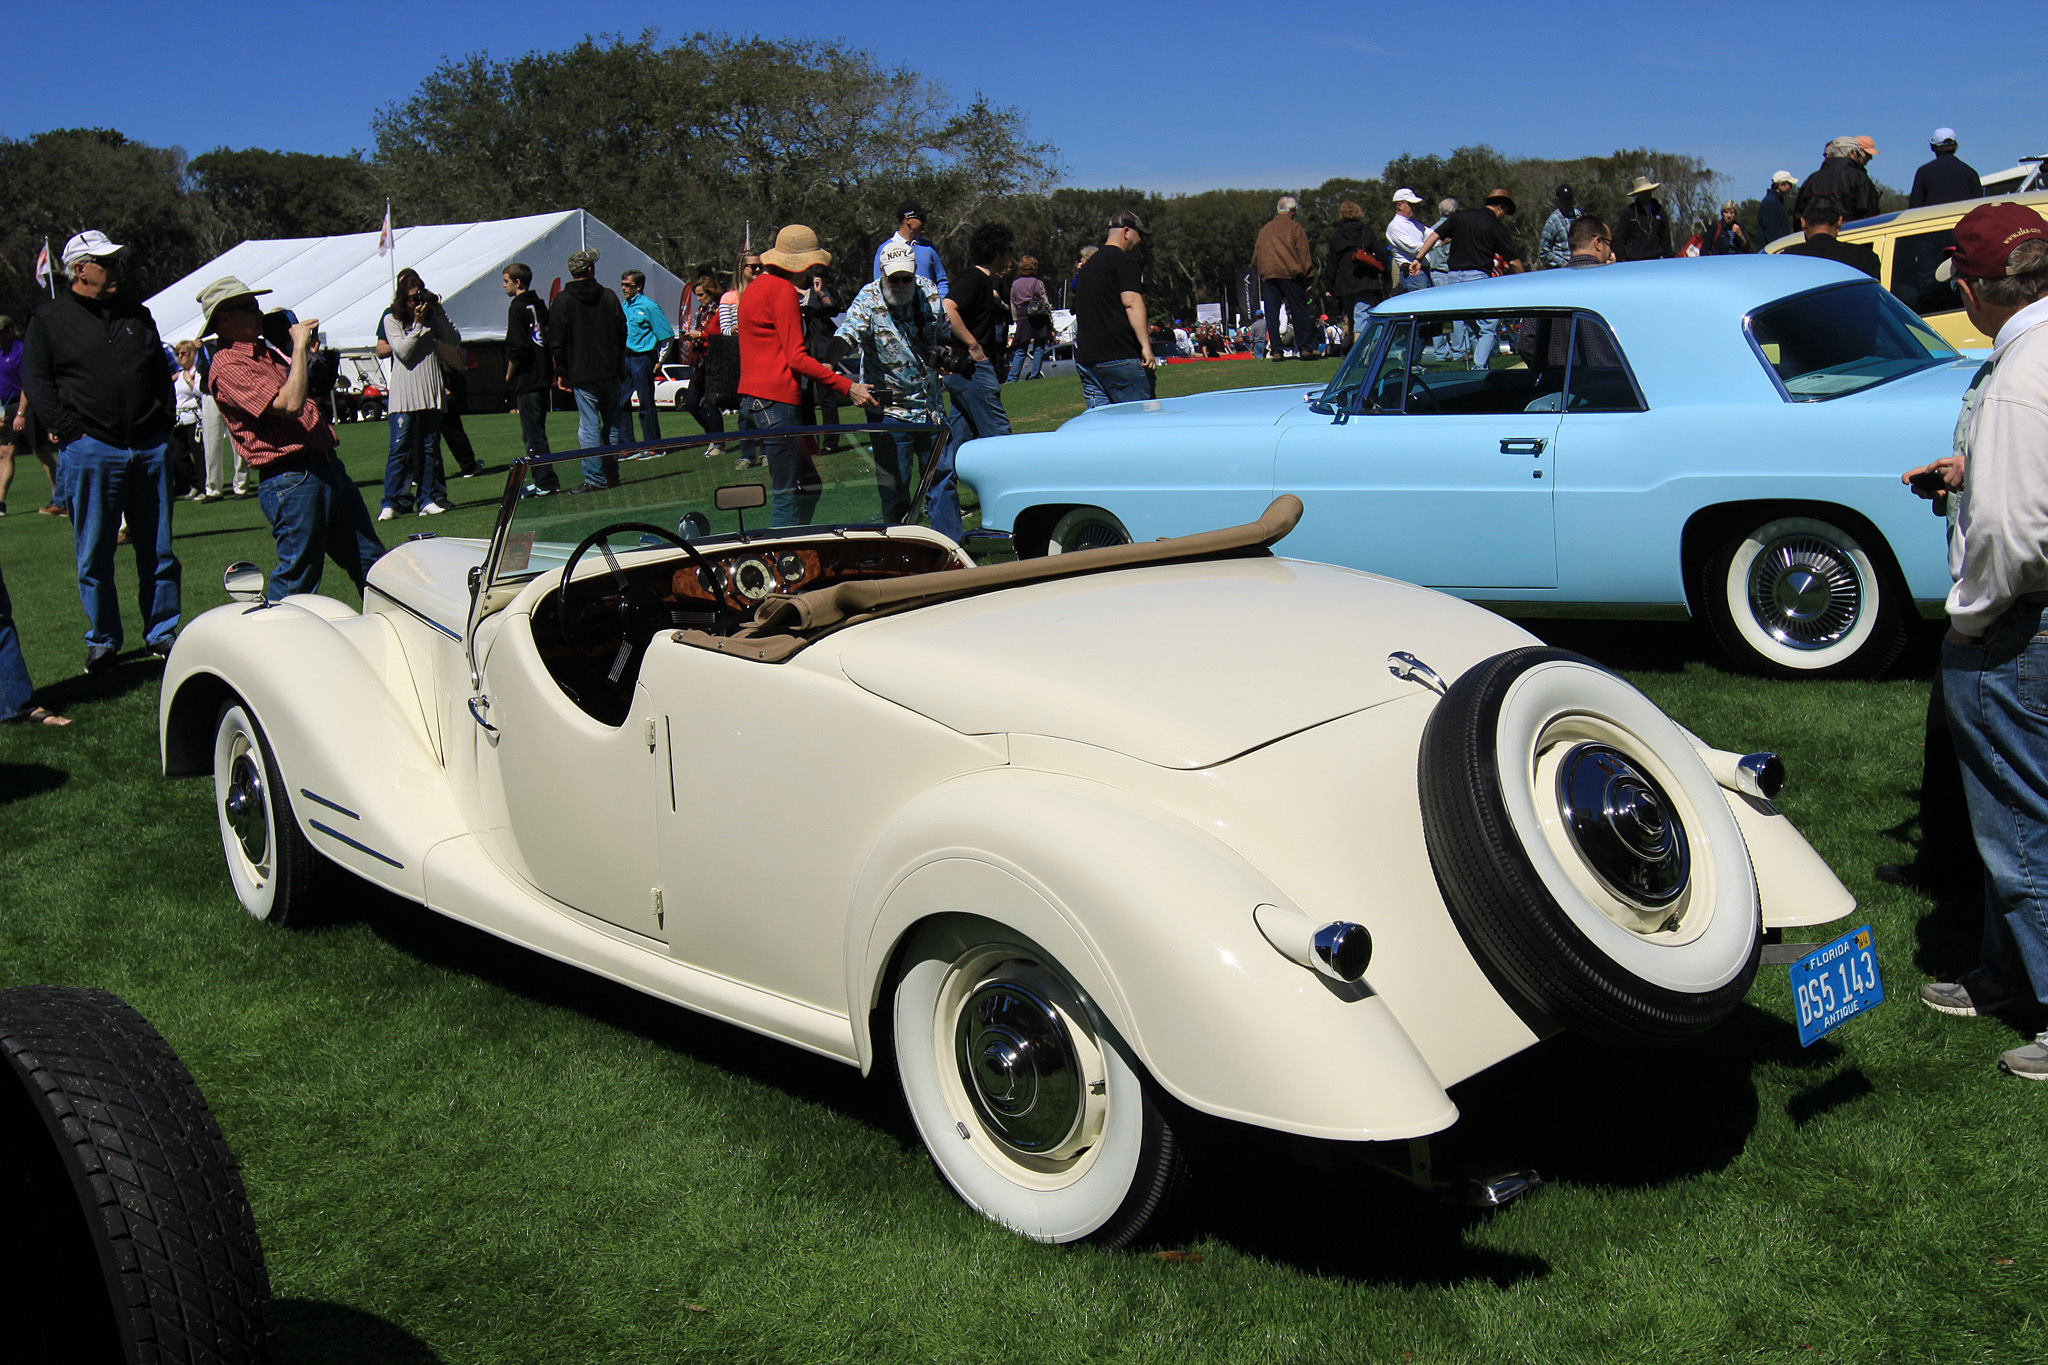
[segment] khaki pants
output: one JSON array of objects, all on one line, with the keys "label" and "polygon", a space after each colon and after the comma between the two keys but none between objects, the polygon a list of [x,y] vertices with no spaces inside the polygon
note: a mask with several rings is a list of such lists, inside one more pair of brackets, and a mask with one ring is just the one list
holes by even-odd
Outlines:
[{"label": "khaki pants", "polygon": [[232,491],[237,496],[244,495],[249,479],[249,468],[230,440],[224,419],[220,415],[215,401],[208,393],[201,396],[201,425],[205,467],[204,490],[208,496],[218,497],[228,490],[228,461],[233,460]]}]

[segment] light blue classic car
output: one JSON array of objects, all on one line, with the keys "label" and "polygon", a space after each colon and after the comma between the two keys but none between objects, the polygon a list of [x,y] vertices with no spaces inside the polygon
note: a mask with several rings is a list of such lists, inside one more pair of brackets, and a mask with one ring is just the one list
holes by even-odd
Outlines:
[{"label": "light blue classic car", "polygon": [[1299,494],[1307,510],[1287,553],[1406,579],[1521,615],[1705,616],[1739,666],[1784,677],[1873,674],[1899,654],[1915,611],[1935,616],[1948,589],[1943,522],[1899,480],[1902,471],[1948,454],[1961,399],[1976,368],[1867,276],[1832,261],[1781,256],[1690,259],[1536,273],[1407,293],[1386,301],[1327,387],[1277,386],[1116,405],[1084,413],[1054,432],[971,441],[958,452],[960,476],[979,493],[983,528],[1010,532],[1025,557],[1248,521],[1278,493]]}]

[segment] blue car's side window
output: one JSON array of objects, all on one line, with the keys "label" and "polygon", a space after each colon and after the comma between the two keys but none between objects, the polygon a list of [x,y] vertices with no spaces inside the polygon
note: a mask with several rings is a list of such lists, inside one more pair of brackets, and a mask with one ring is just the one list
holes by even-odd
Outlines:
[{"label": "blue car's side window", "polygon": [[1641,412],[1645,407],[1633,382],[1616,339],[1604,321],[1586,314],[1579,314],[1574,328],[1571,365],[1568,380],[1568,412]]}]

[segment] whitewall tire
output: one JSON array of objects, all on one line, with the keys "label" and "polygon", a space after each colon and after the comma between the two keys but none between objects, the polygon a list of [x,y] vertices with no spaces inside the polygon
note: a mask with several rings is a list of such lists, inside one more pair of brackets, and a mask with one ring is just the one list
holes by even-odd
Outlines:
[{"label": "whitewall tire", "polygon": [[1091,507],[1069,509],[1055,524],[1048,539],[1047,554],[1055,554],[1131,543],[1131,536],[1118,518],[1103,509]]},{"label": "whitewall tire", "polygon": [[240,702],[224,705],[217,724],[213,764],[214,802],[229,877],[238,900],[253,918],[285,924],[305,919],[311,914],[311,873],[317,857],[298,826],[274,756],[261,729]]},{"label": "whitewall tire", "polygon": [[1867,547],[1839,524],[1813,517],[1777,517],[1731,537],[1705,564],[1700,586],[1715,634],[1737,665],[1749,671],[1780,677],[1854,677],[1874,674],[1892,662],[1906,642],[1907,624],[1903,592]]},{"label": "whitewall tire", "polygon": [[946,916],[921,926],[908,947],[894,992],[892,1030],[899,1079],[911,1116],[942,1175],[967,1204],[1026,1237],[1054,1243],[1089,1241],[1116,1248],[1131,1245],[1169,1207],[1185,1182],[1185,1162],[1145,1078],[1086,996],[1042,949],[998,924],[965,916]]}]

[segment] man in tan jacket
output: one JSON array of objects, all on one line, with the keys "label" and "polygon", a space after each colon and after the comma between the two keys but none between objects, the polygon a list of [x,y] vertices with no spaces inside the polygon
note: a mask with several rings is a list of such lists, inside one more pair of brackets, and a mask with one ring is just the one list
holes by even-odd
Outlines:
[{"label": "man in tan jacket", "polygon": [[1269,358],[1275,362],[1286,358],[1281,342],[1280,306],[1284,303],[1292,321],[1295,344],[1301,359],[1318,358],[1321,324],[1309,314],[1304,285],[1314,277],[1313,259],[1306,231],[1296,219],[1298,203],[1294,196],[1283,196],[1278,200],[1276,216],[1260,230],[1254,250],[1254,269],[1261,280],[1265,316],[1271,345]]}]

